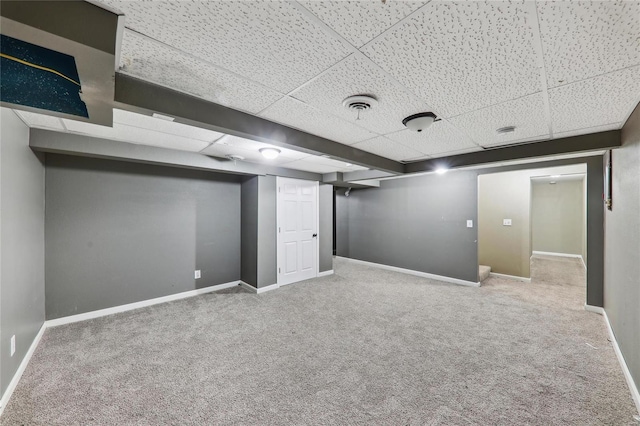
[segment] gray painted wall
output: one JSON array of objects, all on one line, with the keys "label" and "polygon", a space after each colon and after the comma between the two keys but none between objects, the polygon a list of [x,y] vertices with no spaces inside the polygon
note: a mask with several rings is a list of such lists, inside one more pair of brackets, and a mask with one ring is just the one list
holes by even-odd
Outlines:
[{"label": "gray painted wall", "polygon": [[346,189],[336,188],[336,196],[335,200],[336,206],[336,256],[349,257],[349,205],[350,205],[348,197],[344,196]]},{"label": "gray painted wall", "polygon": [[328,271],[333,269],[333,186],[329,185],[321,184],[319,186],[319,228],[318,232],[319,244],[319,272]]},{"label": "gray painted wall", "polygon": [[[477,221],[477,173],[467,171],[458,171],[444,175],[427,175],[381,182],[380,188],[368,189],[353,189],[348,198],[344,198],[344,190],[340,190],[336,203],[338,208],[338,254],[342,256],[455,278],[468,281],[477,282],[477,228],[466,228],[466,220],[472,219],[475,225]],[[348,213],[343,212],[348,203]],[[346,218],[348,224],[341,223]]]},{"label": "gray painted wall", "polygon": [[257,288],[258,250],[258,175],[244,180],[241,186],[241,280],[246,283],[251,285]]},{"label": "gray painted wall", "polygon": [[[340,190],[336,201],[337,211],[337,237],[338,255],[472,281],[477,280],[477,204],[477,176],[482,174],[531,169],[530,164],[462,171],[453,171],[443,175],[416,176],[382,182],[379,189],[353,189],[349,198],[344,197],[344,190]],[[603,243],[604,231],[602,194],[603,186],[602,156],[578,158],[535,163],[535,168],[542,168],[587,163],[587,303],[594,306],[603,306]],[[466,219],[474,219],[474,229],[466,228]]]},{"label": "gray painted wall", "polygon": [[[45,186],[45,170],[43,162],[28,146],[29,138],[29,128],[10,110],[2,107],[1,112],[0,163],[0,204],[2,213],[0,217],[0,328],[0,394],[4,393],[43,323],[45,318],[44,240]],[[16,353],[10,358],[10,340],[12,335],[16,335]]]},{"label": "gray painted wall", "polygon": [[606,222],[604,306],[621,351],[637,387],[640,386],[640,209],[640,107],[637,107],[623,128],[622,135],[622,148],[613,151],[612,195],[613,211],[605,211]]},{"label": "gray painted wall", "polygon": [[[46,317],[51,319],[159,297],[240,279],[240,183],[237,177],[210,173],[105,160],[48,154],[46,180]],[[202,279],[194,280],[194,269],[201,269]]]}]

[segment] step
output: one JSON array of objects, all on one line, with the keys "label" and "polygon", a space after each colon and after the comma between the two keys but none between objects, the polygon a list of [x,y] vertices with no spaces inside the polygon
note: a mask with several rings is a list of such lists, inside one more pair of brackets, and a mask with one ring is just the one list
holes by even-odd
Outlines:
[{"label": "step", "polygon": [[479,276],[480,282],[484,281],[485,279],[489,277],[491,270],[491,266],[479,265]]}]

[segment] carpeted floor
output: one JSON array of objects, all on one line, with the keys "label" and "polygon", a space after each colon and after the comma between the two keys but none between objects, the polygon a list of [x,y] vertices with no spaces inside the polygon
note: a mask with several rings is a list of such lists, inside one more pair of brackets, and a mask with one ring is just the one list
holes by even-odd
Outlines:
[{"label": "carpeted floor", "polygon": [[271,424],[513,425],[517,424],[636,425],[634,405],[612,348],[601,316],[584,311],[584,271],[577,260],[535,257],[532,284],[491,277],[479,288],[463,287],[336,260],[333,275],[258,295],[237,288],[47,330],[1,420],[2,424],[52,425]]}]

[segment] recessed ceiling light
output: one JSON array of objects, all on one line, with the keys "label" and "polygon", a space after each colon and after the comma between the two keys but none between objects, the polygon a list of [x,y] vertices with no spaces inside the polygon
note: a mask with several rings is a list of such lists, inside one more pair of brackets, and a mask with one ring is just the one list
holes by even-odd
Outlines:
[{"label": "recessed ceiling light", "polygon": [[410,130],[417,132],[421,132],[430,126],[433,122],[437,121],[436,115],[431,112],[424,112],[409,116],[403,119],[402,123]]},{"label": "recessed ceiling light", "polygon": [[499,128],[495,131],[499,134],[503,134],[512,133],[515,131],[516,127],[514,126],[506,126],[504,127]]},{"label": "recessed ceiling light", "polygon": [[173,117],[156,113],[154,113],[151,115],[155,118],[161,119],[167,121],[173,122],[176,119]]},{"label": "recessed ceiling light", "polygon": [[440,167],[435,170],[435,172],[438,174],[443,174],[447,172],[448,170],[448,169],[444,167]]},{"label": "recessed ceiling light", "polygon": [[279,155],[281,151],[279,149],[273,148],[262,148],[258,151],[267,159],[275,159]]}]

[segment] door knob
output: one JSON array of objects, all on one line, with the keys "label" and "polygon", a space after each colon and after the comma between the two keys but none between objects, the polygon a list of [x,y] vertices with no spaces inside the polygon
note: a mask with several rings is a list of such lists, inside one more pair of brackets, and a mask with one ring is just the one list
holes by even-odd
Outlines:
[{"label": "door knob", "polygon": [[316,233],[315,232],[312,236],[313,238],[317,237],[318,234]]}]

